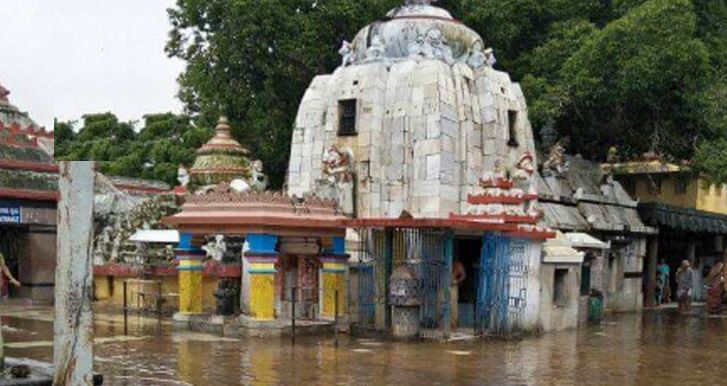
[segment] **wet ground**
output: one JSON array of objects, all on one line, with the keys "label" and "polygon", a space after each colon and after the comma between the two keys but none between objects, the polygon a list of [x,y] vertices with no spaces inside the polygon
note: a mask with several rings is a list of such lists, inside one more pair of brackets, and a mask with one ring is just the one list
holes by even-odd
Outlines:
[{"label": "wet ground", "polygon": [[[707,318],[695,316],[681,316],[670,310],[633,315],[615,316],[602,323],[574,332],[557,333],[513,342],[495,341],[478,341],[447,343],[398,343],[342,337],[337,349],[332,339],[298,339],[293,347],[288,339],[234,339],[196,333],[174,332],[168,323],[159,324],[156,320],[131,317],[130,336],[124,337],[121,317],[100,314],[96,316],[95,368],[106,377],[106,385],[403,385],[584,385],[717,385],[727,383],[727,318]],[[1,306],[7,355],[48,361],[52,360],[52,309]]]}]

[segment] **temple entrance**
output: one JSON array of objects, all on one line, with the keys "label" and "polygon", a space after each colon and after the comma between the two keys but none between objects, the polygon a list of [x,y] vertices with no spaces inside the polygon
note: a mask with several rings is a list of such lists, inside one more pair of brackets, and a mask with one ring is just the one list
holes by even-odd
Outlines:
[{"label": "temple entrance", "polygon": [[496,234],[488,234],[484,236],[480,268],[478,272],[477,289],[477,298],[475,310],[475,330],[477,334],[501,335],[518,328],[522,319],[528,295],[527,290],[529,245],[527,241]]},{"label": "temple entrance", "polygon": [[319,300],[320,296],[319,275],[321,264],[317,256],[302,256],[298,258],[298,298],[300,302],[301,317],[311,319],[315,319],[319,313]]},{"label": "temple entrance", "polygon": [[[453,323],[455,328],[473,328],[475,324],[474,322],[475,308],[477,297],[477,272],[480,268],[480,264],[482,245],[482,238],[467,238],[456,240],[455,249],[455,264],[458,260],[464,267],[466,276],[463,282],[457,287],[458,299],[456,323]],[[453,318],[455,316],[453,309]]]},{"label": "temple entrance", "polygon": [[295,290],[295,299],[296,319],[308,319],[313,320],[318,317],[320,310],[319,302],[320,298],[320,287],[319,274],[321,267],[321,263],[317,256],[301,255],[285,255],[280,258],[277,266],[278,270],[277,276],[278,288],[280,289],[281,309],[282,316],[288,318],[292,316],[292,307],[293,301],[292,294]]}]

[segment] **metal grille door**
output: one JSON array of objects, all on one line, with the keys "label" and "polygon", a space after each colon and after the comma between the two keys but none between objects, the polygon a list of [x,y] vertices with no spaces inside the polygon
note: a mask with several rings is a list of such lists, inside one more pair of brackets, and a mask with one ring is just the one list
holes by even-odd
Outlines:
[{"label": "metal grille door", "polygon": [[369,327],[383,327],[386,323],[386,315],[387,311],[386,300],[387,280],[390,273],[391,259],[386,250],[386,239],[384,230],[376,230],[364,229],[359,231],[361,236],[361,246],[359,250],[358,300],[360,324]]},{"label": "metal grille door", "polygon": [[478,275],[478,285],[475,321],[475,328],[479,334],[503,335],[517,329],[520,324],[527,301],[527,290],[529,243],[524,240],[514,239],[498,234],[489,234],[484,237],[480,268]]}]

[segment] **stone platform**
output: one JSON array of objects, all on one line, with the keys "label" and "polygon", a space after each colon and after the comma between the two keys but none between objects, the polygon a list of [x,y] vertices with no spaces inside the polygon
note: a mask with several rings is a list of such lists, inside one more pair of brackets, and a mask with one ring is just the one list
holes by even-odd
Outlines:
[{"label": "stone platform", "polygon": [[[173,320],[174,328],[185,330],[210,333],[223,336],[234,337],[275,337],[290,336],[292,332],[292,319],[282,319],[266,321],[256,320],[243,315],[227,317],[205,314],[190,315],[186,314],[175,314]],[[296,319],[295,336],[319,336],[332,335],[334,331],[334,322],[323,320],[300,320]],[[341,320],[339,324],[339,331],[348,331],[348,324]]]},{"label": "stone platform", "polygon": [[[36,361],[28,359],[5,358],[6,371],[8,374],[13,366],[24,365],[28,366],[30,370],[30,375],[26,378],[11,378],[10,375],[0,375],[0,386],[52,386],[53,382],[53,366],[48,363]],[[103,385],[103,376],[99,374],[94,374],[94,385]]]}]

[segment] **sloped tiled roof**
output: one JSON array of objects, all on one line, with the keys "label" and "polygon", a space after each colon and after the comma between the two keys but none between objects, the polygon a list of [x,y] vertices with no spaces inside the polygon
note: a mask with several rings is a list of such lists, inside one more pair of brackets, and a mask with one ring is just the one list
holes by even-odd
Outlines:
[{"label": "sloped tiled roof", "polygon": [[608,181],[600,165],[579,157],[565,156],[570,165],[568,170],[560,175],[553,177],[539,177],[538,181],[540,205],[544,212],[544,223],[559,230],[626,232],[651,234],[656,233],[657,229],[645,226],[636,210],[637,204],[625,191],[618,181]]}]

